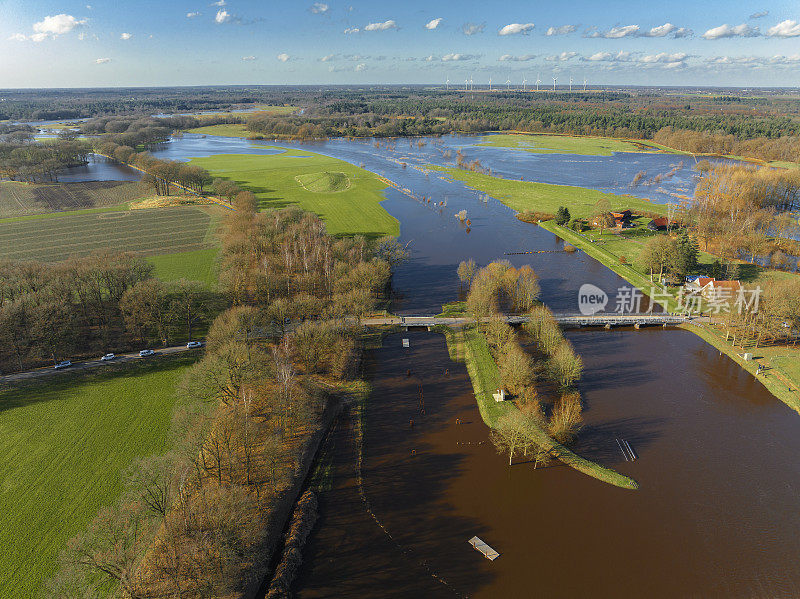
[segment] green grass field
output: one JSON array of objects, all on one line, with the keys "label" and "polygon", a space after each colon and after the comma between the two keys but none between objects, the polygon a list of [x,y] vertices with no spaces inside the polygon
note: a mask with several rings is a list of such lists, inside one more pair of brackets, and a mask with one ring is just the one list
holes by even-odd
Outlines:
[{"label": "green grass field", "polygon": [[213,207],[186,207],[139,210],[117,210],[105,212],[92,212],[82,211],[38,218],[0,220],[0,258],[23,260],[59,261],[74,255],[85,255],[102,248],[153,255],[206,249],[212,245],[207,239],[214,222],[212,215],[220,209]]},{"label": "green grass field", "polygon": [[83,530],[101,507],[113,503],[121,491],[120,473],[136,458],[164,451],[177,384],[193,358],[183,358],[164,360],[136,367],[123,365],[103,374],[66,373],[45,383],[29,383],[0,391],[0,550],[3,574],[0,578],[0,597],[23,599],[38,597],[42,582],[53,575],[58,555],[68,539]]},{"label": "green grass field", "polygon": [[[255,193],[262,209],[282,208],[294,205],[317,214],[325,220],[328,232],[334,235],[344,235],[360,234],[370,237],[399,234],[399,223],[380,204],[384,199],[382,191],[387,187],[377,175],[340,160],[300,150],[289,150],[281,154],[265,155],[228,154],[194,159],[190,162],[209,170],[213,176],[232,180],[243,187]],[[325,172],[338,173],[349,181],[349,188],[336,191],[308,191],[296,178],[303,180],[310,176],[312,180]]]},{"label": "green grass field", "polygon": [[497,134],[483,137],[479,146],[485,146],[500,147],[537,153],[554,153],[584,155],[610,156],[615,152],[627,152],[658,151],[653,147],[646,147],[647,142],[637,143],[619,139],[598,137],[539,134]]},{"label": "green grass field", "polygon": [[184,132],[199,134],[232,137],[247,138],[254,134],[247,130],[245,124],[217,124],[189,129]]},{"label": "green grass field", "polygon": [[467,186],[487,194],[519,212],[537,211],[555,214],[559,206],[565,206],[569,209],[571,216],[583,218],[590,216],[596,203],[602,199],[607,199],[612,209],[625,209],[666,214],[666,206],[652,203],[644,199],[628,195],[617,195],[580,187],[504,179],[461,169],[432,166],[428,165],[426,168],[445,172],[452,179],[464,182]]},{"label": "green grass field", "polygon": [[151,191],[137,182],[107,181],[76,183],[35,184],[6,181],[0,183],[0,218],[97,208],[117,206],[152,195]]},{"label": "green grass field", "polygon": [[350,187],[350,181],[346,174],[339,172],[321,172],[317,173],[312,173],[296,176],[295,178],[302,187],[308,191],[319,193],[344,191]]},{"label": "green grass field", "polygon": [[208,248],[177,253],[150,256],[146,259],[155,266],[154,276],[163,281],[174,281],[182,278],[201,282],[211,289],[217,288],[217,258],[221,249],[217,247]]}]

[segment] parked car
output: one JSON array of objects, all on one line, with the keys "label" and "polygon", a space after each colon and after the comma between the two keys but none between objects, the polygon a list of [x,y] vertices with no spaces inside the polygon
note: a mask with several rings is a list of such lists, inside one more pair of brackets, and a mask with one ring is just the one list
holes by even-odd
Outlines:
[{"label": "parked car", "polygon": [[100,358],[101,361],[110,361],[116,358],[114,353],[107,353]]},{"label": "parked car", "polygon": [[142,357],[150,356],[154,354],[155,353],[153,350],[149,349],[144,349],[139,352],[139,356]]},{"label": "parked car", "polygon": [[186,347],[189,348],[198,348],[203,346],[202,342],[198,341],[191,341],[187,343]]},{"label": "parked car", "polygon": [[72,365],[71,361],[67,360],[62,361],[54,365],[55,370],[56,369],[61,369],[70,367]]}]

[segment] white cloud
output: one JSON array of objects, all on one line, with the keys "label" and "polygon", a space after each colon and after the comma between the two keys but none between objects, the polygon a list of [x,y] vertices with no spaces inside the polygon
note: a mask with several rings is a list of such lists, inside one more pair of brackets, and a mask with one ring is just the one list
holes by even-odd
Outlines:
[{"label": "white cloud", "polygon": [[214,6],[221,7],[226,6],[226,0],[219,0],[217,1],[212,3],[209,5]]},{"label": "white cloud", "polygon": [[359,33],[361,29],[353,27],[355,28],[349,28],[345,29],[343,33],[347,35]]},{"label": "white cloud", "polygon": [[800,23],[793,20],[785,20],[767,30],[767,35],[774,37],[781,37],[783,38],[800,36]]},{"label": "white cloud", "polygon": [[111,58],[99,58],[95,60],[96,65],[97,64],[105,64],[111,62]]},{"label": "white cloud", "polygon": [[217,11],[215,18],[215,23],[220,24],[225,23],[231,21],[232,15],[225,10],[221,9]]},{"label": "white cloud", "polygon": [[714,40],[723,38],[738,37],[756,37],[760,35],[759,29],[750,26],[746,24],[742,24],[735,26],[731,26],[727,24],[722,25],[708,30],[701,36],[708,40]]},{"label": "white cloud", "polygon": [[480,57],[480,55],[470,54],[450,53],[443,56],[441,60],[444,62],[455,61],[463,61],[476,59]]},{"label": "white cloud", "polygon": [[186,14],[186,18],[194,18],[200,16],[201,16],[202,13],[198,12],[190,12]]},{"label": "white cloud", "polygon": [[386,20],[388,21],[371,23],[367,24],[364,28],[365,31],[383,31],[397,28],[396,22],[393,20]]},{"label": "white cloud", "polygon": [[23,41],[30,40],[36,42],[41,42],[47,39],[53,39],[60,35],[66,34],[77,28],[86,24],[87,19],[79,20],[73,16],[61,13],[53,16],[47,16],[41,21],[33,24],[34,33],[29,36],[20,33],[10,36],[9,39],[15,41]]},{"label": "white cloud", "polygon": [[310,9],[312,13],[318,14],[322,14],[328,12],[329,8],[328,4],[320,2],[315,2]]},{"label": "white cloud", "polygon": [[684,38],[691,37],[694,33],[692,29],[683,27],[681,27],[673,32],[672,37],[677,39],[678,38]]},{"label": "white cloud", "polygon": [[663,25],[651,28],[649,31],[643,34],[646,37],[664,37],[677,30],[677,26],[670,23],[666,23]]},{"label": "white cloud", "polygon": [[667,53],[663,52],[658,54],[643,56],[640,60],[641,62],[646,64],[659,63],[672,63],[685,61],[688,57],[688,54],[682,52],[674,53]]},{"label": "white cloud", "polygon": [[567,61],[575,57],[578,54],[575,52],[565,52],[557,55],[547,56],[544,60],[551,61],[561,61],[559,62]]},{"label": "white cloud", "polygon": [[361,72],[367,69],[366,64],[362,63],[356,65],[354,70],[357,72]]},{"label": "white cloud", "polygon": [[429,62],[435,61],[436,59],[437,58],[433,55],[430,55],[426,57],[425,56],[424,61]]},{"label": "white cloud", "polygon": [[631,58],[631,52],[620,51],[615,54],[611,52],[598,52],[587,57],[582,57],[581,61],[601,62],[628,62]]},{"label": "white cloud", "polygon": [[463,34],[469,36],[481,33],[484,31],[486,24],[484,23],[480,24],[472,23],[466,23],[462,25],[462,30]]},{"label": "white cloud", "polygon": [[123,40],[129,40],[134,36],[130,33],[123,32],[120,36],[120,39]]},{"label": "white cloud", "polygon": [[544,35],[550,36],[561,35],[565,35],[573,32],[577,29],[575,25],[565,25],[557,27],[549,27]]},{"label": "white cloud", "polygon": [[767,10],[763,10],[754,13],[749,16],[749,19],[757,19],[765,17],[769,15],[769,11]]},{"label": "white cloud", "polygon": [[513,23],[507,25],[503,27],[498,31],[498,35],[505,36],[505,35],[526,34],[535,27],[534,23]]},{"label": "white cloud", "polygon": [[532,60],[537,56],[533,54],[517,55],[512,55],[507,54],[500,56],[499,61],[523,62]]},{"label": "white cloud", "polygon": [[437,18],[428,22],[425,26],[425,28],[429,30],[433,30],[437,28],[441,23],[443,19],[441,18]]},{"label": "white cloud", "polygon": [[285,62],[289,61],[291,57],[286,53],[279,53],[276,58],[280,61],[285,63]]},{"label": "white cloud", "polygon": [[331,54],[324,56],[319,59],[320,62],[329,62],[335,60],[336,56],[335,54]]},{"label": "white cloud", "polygon": [[587,37],[594,38],[600,38],[617,39],[625,37],[635,36],[639,33],[640,27],[637,25],[629,25],[625,26],[616,26],[606,31],[594,31],[587,34]]},{"label": "white cloud", "polygon": [[252,61],[256,60],[256,57],[251,55],[252,56],[246,56],[242,57],[242,61]]}]

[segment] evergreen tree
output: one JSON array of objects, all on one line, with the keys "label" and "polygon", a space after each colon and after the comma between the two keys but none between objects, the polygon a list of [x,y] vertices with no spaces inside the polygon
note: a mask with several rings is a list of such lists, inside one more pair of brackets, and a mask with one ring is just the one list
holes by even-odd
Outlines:
[{"label": "evergreen tree", "polygon": [[563,226],[567,224],[570,220],[571,216],[569,211],[565,206],[560,206],[557,211],[555,217],[555,222],[559,225]]}]

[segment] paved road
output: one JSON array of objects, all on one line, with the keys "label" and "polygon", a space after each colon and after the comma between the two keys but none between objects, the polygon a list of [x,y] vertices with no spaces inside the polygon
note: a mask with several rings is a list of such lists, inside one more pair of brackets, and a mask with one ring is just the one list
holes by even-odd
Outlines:
[{"label": "paved road", "polygon": [[[646,313],[642,314],[621,314],[612,313],[589,316],[570,314],[553,314],[554,319],[560,324],[578,326],[602,326],[607,324],[618,326],[677,324],[684,322],[690,319],[680,315]],[[415,326],[430,326],[441,325],[458,326],[474,322],[474,319],[465,316],[457,317],[425,316],[415,315],[402,317],[392,316],[383,317],[365,318],[361,320],[361,324],[368,326],[392,325]],[[510,323],[515,324],[529,321],[530,317],[522,315],[508,315],[503,318]],[[488,316],[486,320],[491,320]]]},{"label": "paved road", "polygon": [[196,351],[202,348],[188,348],[184,345],[155,350],[153,355],[145,357],[140,357],[138,351],[136,352],[121,354],[117,354],[114,360],[106,362],[101,361],[98,359],[79,362],[73,362],[72,366],[64,369],[56,369],[50,366],[12,374],[0,377],[0,383],[5,383],[29,380],[89,369],[114,364],[127,362],[137,360],[156,360],[161,356],[178,353],[186,351]]}]

